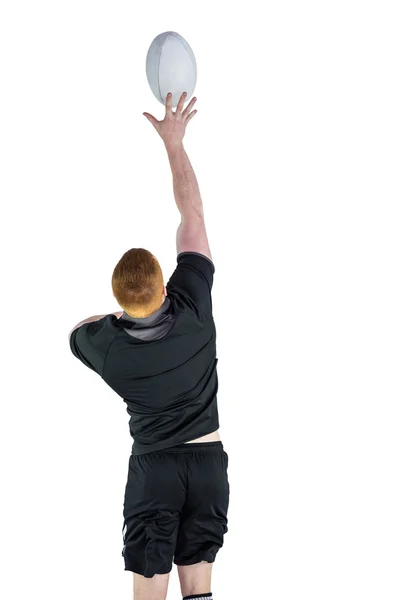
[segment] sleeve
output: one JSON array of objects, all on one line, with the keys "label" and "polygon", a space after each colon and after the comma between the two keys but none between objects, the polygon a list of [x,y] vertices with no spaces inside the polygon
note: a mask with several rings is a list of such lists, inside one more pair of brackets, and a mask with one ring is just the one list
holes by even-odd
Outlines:
[{"label": "sleeve", "polygon": [[167,293],[178,294],[182,300],[207,316],[212,316],[212,303],[211,294],[215,269],[213,262],[207,257],[199,253],[193,252],[185,252],[178,255],[177,260],[177,266],[167,285]]},{"label": "sleeve", "polygon": [[105,352],[103,347],[101,334],[104,324],[104,317],[97,321],[86,323],[73,331],[70,338],[70,347],[73,354],[77,358],[86,366],[100,375],[102,375],[105,356]]}]

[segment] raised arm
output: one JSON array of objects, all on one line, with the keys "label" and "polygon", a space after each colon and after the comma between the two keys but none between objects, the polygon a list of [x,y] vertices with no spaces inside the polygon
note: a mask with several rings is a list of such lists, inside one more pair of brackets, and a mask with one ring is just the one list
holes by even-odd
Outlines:
[{"label": "raised arm", "polygon": [[168,94],[166,101],[166,111],[164,121],[159,121],[147,113],[143,113],[153,125],[165,144],[172,172],[174,194],[177,206],[181,215],[181,221],[177,233],[177,253],[190,252],[196,252],[203,255],[212,260],[206,230],[203,209],[203,205],[197,180],[191,164],[183,145],[183,140],[187,125],[198,111],[192,110],[197,98],[192,99],[188,106],[184,109],[186,94],[182,94],[175,113],[172,109],[172,95]]}]

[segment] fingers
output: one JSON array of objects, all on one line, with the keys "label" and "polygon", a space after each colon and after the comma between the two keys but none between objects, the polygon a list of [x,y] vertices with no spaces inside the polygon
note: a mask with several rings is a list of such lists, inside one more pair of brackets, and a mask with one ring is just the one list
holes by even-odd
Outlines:
[{"label": "fingers", "polygon": [[188,124],[193,117],[197,114],[197,110],[193,110],[195,111],[192,111],[189,115],[186,120],[186,125]]},{"label": "fingers", "polygon": [[158,121],[155,117],[148,113],[143,113],[143,114],[152,124],[157,129]]},{"label": "fingers", "polygon": [[185,101],[186,101],[187,94],[185,91],[181,96],[177,106],[176,111],[177,114],[181,113],[184,106]]},{"label": "fingers", "polygon": [[166,115],[171,115],[172,113],[172,93],[168,93],[166,99]]},{"label": "fingers", "polygon": [[195,98],[194,96],[192,99],[184,111],[183,110],[182,117],[185,119],[190,112],[197,100],[196,96]]},{"label": "fingers", "polygon": [[197,114],[197,110],[191,111],[198,98],[192,98],[186,109],[182,111],[187,95],[186,91],[181,95],[175,114],[172,110],[172,94],[168,92],[166,99],[166,117],[163,121],[159,121],[152,115],[145,112],[144,115],[161,135],[161,130],[167,122],[171,122],[166,118],[177,114],[177,121],[182,123],[185,127],[189,123],[192,118]]}]

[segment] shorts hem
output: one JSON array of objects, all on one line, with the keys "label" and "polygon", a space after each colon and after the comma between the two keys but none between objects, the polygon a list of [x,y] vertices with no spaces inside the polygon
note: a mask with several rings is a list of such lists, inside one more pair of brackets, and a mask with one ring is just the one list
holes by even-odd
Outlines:
[{"label": "shorts hem", "polygon": [[153,573],[142,569],[140,568],[136,568],[132,566],[125,565],[124,570],[125,571],[127,571],[135,573],[149,579],[153,578],[156,575],[162,575],[171,573],[172,569],[172,564],[170,569],[168,570],[162,569]]},{"label": "shorts hem", "polygon": [[197,555],[191,559],[185,560],[174,559],[174,564],[177,566],[188,566],[200,563],[201,562],[214,563],[216,558],[216,556],[205,553],[204,554],[198,555]]}]

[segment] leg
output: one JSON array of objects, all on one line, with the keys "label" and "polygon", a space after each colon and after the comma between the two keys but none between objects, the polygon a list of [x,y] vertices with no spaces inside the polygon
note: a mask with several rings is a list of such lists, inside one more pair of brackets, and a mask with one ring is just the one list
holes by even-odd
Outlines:
[{"label": "leg", "polygon": [[222,449],[222,444],[200,444],[188,456],[188,489],[184,507],[181,514],[175,555],[174,561],[178,568],[183,598],[197,596],[201,599],[211,600],[211,579],[212,567],[219,549],[222,548],[224,535],[227,531],[227,516],[229,501],[229,484],[227,472],[228,462],[228,456]]},{"label": "leg", "polygon": [[178,566],[178,573],[180,582],[182,597],[205,594],[211,593],[211,578],[213,563],[201,562],[193,565],[183,566]]},{"label": "leg", "polygon": [[122,552],[126,571],[134,572],[134,600],[165,600],[168,583],[168,576],[172,568],[181,511],[185,498],[185,490],[182,484],[182,477],[180,466],[174,455],[164,452],[130,457],[128,479],[125,494],[123,515],[124,519],[123,535],[124,545]]},{"label": "leg", "polygon": [[155,575],[151,578],[147,578],[141,575],[134,573],[134,600],[166,600],[169,580],[169,574]]}]

